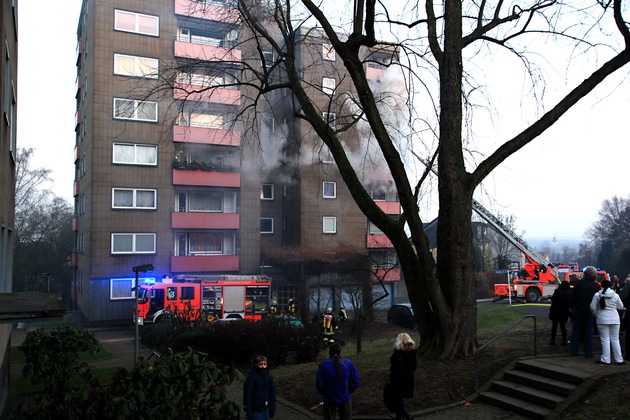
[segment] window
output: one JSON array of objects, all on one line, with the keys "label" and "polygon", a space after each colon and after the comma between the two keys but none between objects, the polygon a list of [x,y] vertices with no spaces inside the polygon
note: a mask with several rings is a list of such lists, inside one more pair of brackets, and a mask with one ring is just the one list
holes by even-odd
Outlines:
[{"label": "window", "polygon": [[207,114],[199,113],[192,113],[188,114],[180,114],[180,117],[178,121],[178,125],[188,126],[192,127],[211,128],[221,128],[223,125],[223,117],[218,115]]},{"label": "window", "polygon": [[336,53],[332,45],[324,43],[322,46],[322,55],[324,60],[333,61],[337,60],[336,59]]},{"label": "window", "polygon": [[157,102],[145,101],[130,99],[114,98],[114,113],[113,117],[117,119],[123,119],[143,121],[157,122]]},{"label": "window", "polygon": [[326,198],[336,198],[336,182],[323,182],[323,197]]},{"label": "window", "polygon": [[157,145],[147,145],[128,143],[113,143],[113,163],[118,164],[145,165],[157,166]]},{"label": "window", "polygon": [[323,233],[336,233],[336,217],[323,217]]},{"label": "window", "polygon": [[260,199],[263,200],[274,200],[274,184],[262,184],[261,189]]},{"label": "window", "polygon": [[119,54],[114,54],[114,74],[118,75],[158,79],[159,60],[152,58]]},{"label": "window", "polygon": [[264,51],[262,52],[264,60],[261,64],[263,66],[267,69],[271,68],[274,62],[274,55],[272,51]]},{"label": "window", "polygon": [[[228,83],[228,80],[224,81],[224,77],[204,74],[192,73],[181,72],[176,75],[176,80],[178,83],[187,84],[206,87],[216,86],[220,86]],[[232,79],[229,77],[225,77],[228,79]]]},{"label": "window", "polygon": [[262,218],[260,219],[261,227],[261,233],[264,234],[270,234],[274,233],[274,219],[272,218]]},{"label": "window", "polygon": [[135,295],[135,291],[133,289],[135,286],[135,278],[111,278],[110,281],[110,299],[112,300],[133,299]]},{"label": "window", "polygon": [[268,128],[271,133],[275,132],[275,118],[271,117],[267,117],[263,115],[264,116],[261,116],[262,121],[264,124],[264,126]]},{"label": "window", "polygon": [[182,300],[194,300],[195,296],[195,292],[194,294],[195,288],[193,287],[181,287],[181,291],[180,298]]},{"label": "window", "polygon": [[386,190],[382,188],[378,189],[375,189],[371,190],[371,196],[373,200],[378,201],[386,201],[387,193],[386,195]]},{"label": "window", "polygon": [[115,10],[115,18],[114,29],[116,30],[154,36],[159,36],[159,18],[160,17],[119,10]]},{"label": "window", "polygon": [[329,95],[333,95],[335,91],[336,87],[336,79],[332,78],[328,78],[324,77],[322,81],[322,89],[323,93]]},{"label": "window", "polygon": [[332,128],[335,129],[336,127],[336,113],[323,112],[322,115],[323,120]]},{"label": "window", "polygon": [[224,194],[221,192],[199,192],[196,191],[192,192],[178,192],[178,212],[223,212],[223,206]]},{"label": "window", "polygon": [[221,233],[209,232],[201,232],[199,233],[192,233],[188,235],[188,243],[189,255],[198,255],[219,254],[223,254],[223,236]]},{"label": "window", "polygon": [[112,208],[117,209],[156,209],[157,190],[153,189],[142,189],[120,188],[113,188],[112,193]]},{"label": "window", "polygon": [[368,221],[368,233],[371,234],[383,234],[382,230],[380,229],[370,221]]},{"label": "window", "polygon": [[156,252],[156,234],[152,233],[113,233],[111,236],[111,254],[148,254]]}]

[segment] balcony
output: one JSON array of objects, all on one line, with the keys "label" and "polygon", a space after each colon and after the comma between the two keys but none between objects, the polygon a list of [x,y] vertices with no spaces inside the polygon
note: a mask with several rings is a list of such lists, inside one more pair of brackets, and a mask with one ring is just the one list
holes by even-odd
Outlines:
[{"label": "balcony", "polygon": [[175,125],[173,128],[173,142],[186,142],[206,144],[213,144],[229,146],[240,146],[240,132],[235,130],[228,130],[224,129],[200,127]]},{"label": "balcony", "polygon": [[83,40],[81,39],[79,39],[76,48],[76,65],[78,66],[80,62],[81,55],[83,51]]},{"label": "balcony", "polygon": [[372,278],[374,281],[378,281],[382,279],[383,281],[388,282],[401,281],[401,272],[400,268],[392,268],[390,269],[376,269],[376,273],[372,273]]},{"label": "balcony", "polygon": [[240,172],[224,172],[199,170],[173,169],[173,185],[209,186],[224,187],[240,187]]},{"label": "balcony", "polygon": [[75,180],[73,186],[73,196],[78,196],[80,193],[80,184],[79,180]]},{"label": "balcony", "polygon": [[221,254],[219,255],[189,256],[171,256],[171,272],[184,272],[188,273],[201,272],[238,272],[239,268],[239,255],[227,255]]},{"label": "balcony", "polygon": [[176,57],[188,58],[219,62],[233,62],[240,63],[241,59],[241,51],[239,50],[220,47],[209,45],[193,43],[175,40],[174,51]]},{"label": "balcony", "polygon": [[75,216],[72,219],[72,231],[78,231],[79,229],[79,217]]},{"label": "balcony", "polygon": [[366,78],[371,80],[380,81],[382,78],[384,72],[384,68],[376,68],[368,66],[367,66],[365,70],[366,74]]},{"label": "balcony", "polygon": [[80,126],[81,122],[81,111],[79,110],[77,110],[75,114],[75,131],[79,131]]},{"label": "balcony", "polygon": [[233,23],[237,23],[239,20],[238,10],[235,8],[200,2],[189,0],[175,0],[175,14],[180,15],[222,22]]},{"label": "balcony", "polygon": [[385,214],[390,215],[400,215],[400,202],[398,201],[374,201],[377,205]]},{"label": "balcony", "polygon": [[231,89],[219,87],[211,88],[211,87],[177,83],[176,82],[173,90],[174,96],[173,94],[174,99],[182,99],[195,101],[217,103],[231,105],[240,105],[241,92],[237,89]]},{"label": "balcony", "polygon": [[172,212],[172,229],[240,229],[240,215],[237,213],[202,212]]},{"label": "balcony", "polygon": [[80,145],[76,144],[74,150],[74,161],[72,162],[76,163],[80,158]]},{"label": "balcony", "polygon": [[371,234],[366,236],[366,248],[394,248],[389,238],[384,234]]},{"label": "balcony", "polygon": [[78,263],[79,255],[74,249],[71,254],[71,263],[73,267],[78,267]]},{"label": "balcony", "polygon": [[75,98],[78,99],[79,99],[81,91],[82,83],[82,75],[80,74],[78,74],[75,83],[75,92],[76,90]]}]

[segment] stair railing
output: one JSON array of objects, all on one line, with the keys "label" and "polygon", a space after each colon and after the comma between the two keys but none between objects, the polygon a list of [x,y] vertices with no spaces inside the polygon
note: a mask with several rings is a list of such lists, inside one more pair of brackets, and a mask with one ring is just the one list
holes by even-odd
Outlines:
[{"label": "stair railing", "polygon": [[537,357],[537,321],[535,315],[526,315],[501,331],[496,335],[488,341],[476,349],[474,357],[475,375],[475,392],[479,391],[478,390],[478,355],[480,351],[490,344],[495,341],[515,327],[528,318],[532,318],[534,321],[534,356]]}]

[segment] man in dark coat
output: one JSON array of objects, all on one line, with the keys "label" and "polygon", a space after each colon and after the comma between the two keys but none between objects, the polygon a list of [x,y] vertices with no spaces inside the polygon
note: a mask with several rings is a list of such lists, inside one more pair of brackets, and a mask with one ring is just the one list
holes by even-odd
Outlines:
[{"label": "man in dark coat", "polygon": [[562,340],[561,345],[566,346],[567,344],[567,338],[566,323],[571,313],[570,309],[571,303],[571,288],[569,282],[565,280],[560,285],[554,292],[551,298],[551,304],[549,314],[549,319],[552,320],[551,338],[550,345],[555,345],[556,343],[555,339],[558,325],[560,325]]},{"label": "man in dark coat", "polygon": [[600,290],[600,285],[595,281],[597,278],[597,270],[592,266],[587,266],[584,270],[583,278],[575,283],[573,290],[572,306],[573,310],[573,322],[571,340],[571,355],[578,355],[579,347],[583,331],[584,335],[584,352],[586,358],[593,358],[592,344],[594,324],[594,319],[590,309],[590,304],[594,295]]}]

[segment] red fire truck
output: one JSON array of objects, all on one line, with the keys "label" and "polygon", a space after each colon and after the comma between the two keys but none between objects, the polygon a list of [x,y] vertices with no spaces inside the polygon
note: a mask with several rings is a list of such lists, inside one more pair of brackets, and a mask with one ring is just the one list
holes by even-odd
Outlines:
[{"label": "red fire truck", "polygon": [[173,279],[164,279],[160,282],[144,284],[139,287],[138,300],[138,322],[141,326],[145,323],[158,323],[165,315],[174,314],[195,318],[203,317],[209,321],[240,318],[248,320],[257,321],[269,313],[271,280],[268,276],[256,275],[221,275],[217,276],[180,276]]}]

